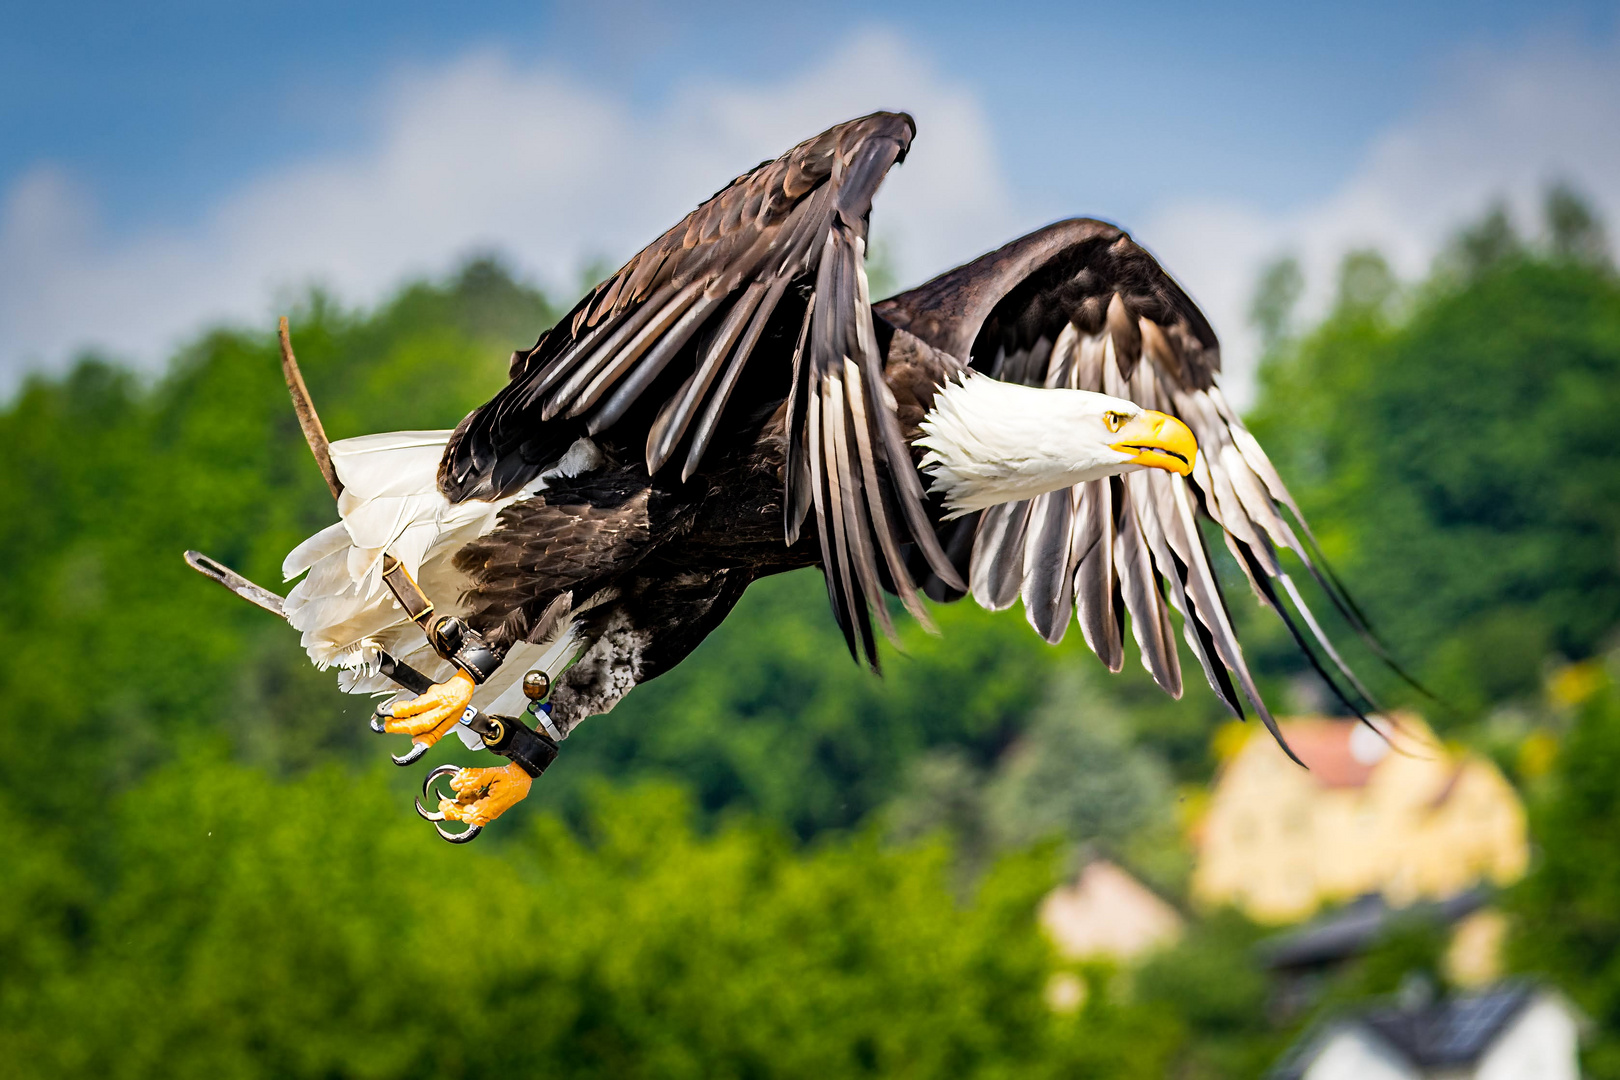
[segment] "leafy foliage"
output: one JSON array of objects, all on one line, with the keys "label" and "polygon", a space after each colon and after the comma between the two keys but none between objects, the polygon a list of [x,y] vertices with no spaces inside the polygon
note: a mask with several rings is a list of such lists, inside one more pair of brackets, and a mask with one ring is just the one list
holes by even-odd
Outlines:
[{"label": "leafy foliage", "polygon": [[980,761],[993,761],[1019,731],[1055,667],[1079,662],[1077,642],[1055,651],[1038,641],[1016,612],[993,615],[961,603],[936,612],[942,635],[936,638],[909,621],[900,628],[903,653],[885,661],[887,674],[881,681],[854,670],[841,636],[826,610],[825,589],[817,571],[757,582],[725,624],[680,667],[633,693],[609,715],[591,718],[569,742],[569,777],[547,796],[577,804],[577,783],[594,774],[677,777],[694,786],[705,809],[744,808],[765,814],[807,837],[820,830],[852,826],[895,794],[908,763],[930,747],[952,746]]},{"label": "leafy foliage", "polygon": [[1350,281],[1377,276],[1352,258],[1339,308],[1317,330],[1273,356],[1263,372],[1264,392],[1253,427],[1295,487],[1323,545],[1399,655],[1413,659],[1446,696],[1474,715],[1493,702],[1535,690],[1543,657],[1555,650],[1574,658],[1590,655],[1620,618],[1620,568],[1613,554],[1620,535],[1620,444],[1613,438],[1620,409],[1620,282],[1582,264],[1512,257],[1493,263],[1462,288],[1441,288],[1420,300],[1407,320],[1391,320],[1383,287]]},{"label": "leafy foliage", "polygon": [[1053,839],[1080,845],[1092,855],[1107,852],[1162,883],[1179,886],[1185,870],[1175,839],[1169,773],[1159,755],[1136,743],[1122,713],[1091,690],[1077,670],[1063,670],[1049,681],[1044,700],[1031,714],[1026,731],[989,767],[978,766],[956,747],[936,750],[917,758],[908,773],[906,786],[886,810],[891,835],[909,840],[941,830],[951,837],[965,869],[971,872],[999,854]]},{"label": "leafy foliage", "polygon": [[[1049,960],[1031,914],[1051,875],[1044,859],[1025,857],[1000,864],[965,908],[947,891],[945,849],[883,850],[867,835],[799,854],[780,832],[757,825],[732,825],[707,838],[694,834],[685,797],[666,786],[595,798],[584,838],[546,817],[494,855],[448,848],[404,817],[379,776],[324,767],[286,784],[209,757],[187,756],[120,799],[107,822],[119,854],[105,894],[90,911],[54,866],[10,836],[5,857],[29,918],[1,925],[0,1048],[11,1076],[485,1076],[541,1068],[552,1077],[1088,1076],[1156,1077],[1174,1027],[1133,1008],[1100,1003],[1073,1018],[1054,1015],[1041,998]],[[74,922],[66,939],[37,933],[38,919]]]},{"label": "leafy foliage", "polygon": [[[104,798],[184,744],[226,737],[248,760],[279,770],[357,752],[365,704],[336,694],[330,679],[311,671],[287,629],[201,581],[179,558],[185,548],[199,548],[272,585],[285,551],[333,517],[330,498],[311,464],[284,396],[271,336],[217,331],[181,353],[167,377],[150,389],[108,364],[87,360],[61,381],[32,380],[0,418],[0,436],[10,448],[0,489],[0,597],[18,616],[0,625],[0,646],[12,660],[0,678],[0,778],[21,789],[38,753],[49,743],[73,746],[77,783],[38,790],[25,815],[93,828]],[[344,314],[318,296],[294,320],[299,358],[334,438],[383,428],[450,426],[504,376],[501,346],[553,317],[546,301],[488,262],[474,262],[446,288],[412,287],[369,320]],[[86,671],[89,678],[63,678],[64,669]]]},{"label": "leafy foliage", "polygon": [[1593,1022],[1594,1038],[1586,1060],[1587,1074],[1603,1080],[1620,1077],[1620,789],[1614,780],[1620,775],[1620,689],[1609,679],[1581,705],[1541,798],[1532,807],[1532,827],[1540,846],[1540,861],[1513,897],[1520,930],[1513,947],[1513,962],[1518,969],[1549,976],[1573,996]]},{"label": "leafy foliage", "polygon": [[1259,1075],[1287,1044],[1287,1035],[1270,1022],[1267,1014],[1269,989],[1261,972],[1254,966],[1253,949],[1263,932],[1234,911],[1220,911],[1193,927],[1185,940],[1173,948],[1150,958],[1137,975],[1137,996],[1143,1005],[1181,1018],[1197,1036],[1177,1049],[1174,1076],[1189,1080],[1211,1077],[1246,1077]]}]

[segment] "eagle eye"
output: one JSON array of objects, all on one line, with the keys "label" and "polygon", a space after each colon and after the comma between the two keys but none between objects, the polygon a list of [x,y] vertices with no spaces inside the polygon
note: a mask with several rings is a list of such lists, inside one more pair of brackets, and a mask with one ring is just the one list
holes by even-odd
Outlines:
[{"label": "eagle eye", "polygon": [[1126,413],[1118,411],[1110,411],[1104,414],[1104,420],[1107,427],[1110,432],[1117,432],[1122,428],[1129,418]]}]

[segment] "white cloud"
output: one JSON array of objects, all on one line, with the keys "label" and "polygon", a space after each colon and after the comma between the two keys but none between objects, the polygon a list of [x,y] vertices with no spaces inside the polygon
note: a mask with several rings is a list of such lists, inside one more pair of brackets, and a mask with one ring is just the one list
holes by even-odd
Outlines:
[{"label": "white cloud", "polygon": [[1319,315],[1332,292],[1337,266],[1346,250],[1370,246],[1380,249],[1403,277],[1421,276],[1456,228],[1478,217],[1496,198],[1505,200],[1522,231],[1539,229],[1541,196],[1550,181],[1568,178],[1614,226],[1620,226],[1620,41],[1595,46],[1548,40],[1515,51],[1481,50],[1459,58],[1446,72],[1435,98],[1377,138],[1359,168],[1327,199],[1284,213],[1269,213],[1260,207],[1187,198],[1150,215],[1138,237],[1155,249],[1201,303],[1222,336],[1227,382],[1238,400],[1249,399],[1258,341],[1244,318],[1260,266],[1281,253],[1300,257],[1309,287],[1303,311]]},{"label": "white cloud", "polygon": [[348,302],[373,302],[409,276],[443,272],[470,251],[497,249],[543,280],[572,284],[580,266],[591,257],[627,257],[736,174],[831,124],[879,108],[905,108],[917,115],[920,131],[913,152],[880,193],[874,232],[894,242],[904,276],[915,280],[1011,237],[1010,200],[978,101],[890,33],[870,29],[821,63],[766,85],[713,82],[685,85],[657,110],[639,114],[622,100],[557,70],[521,64],[499,50],[467,55],[446,67],[398,76],[379,98],[375,136],[361,150],[278,168],[206,209],[190,227],[118,238],[99,226],[94,203],[63,172],[42,166],[15,184],[0,207],[0,394],[28,367],[59,367],[78,349],[95,344],[150,366],[209,321],[268,321],[271,299],[288,288],[317,280]]},{"label": "white cloud", "polygon": [[[471,251],[497,249],[545,281],[571,286],[586,260],[626,257],[739,172],[837,121],[878,108],[908,108],[920,129],[909,160],[890,176],[877,200],[873,231],[899,256],[902,279],[915,282],[1042,223],[1036,207],[1016,204],[982,108],[968,84],[947,75],[896,34],[871,28],[817,63],[767,82],[688,81],[655,108],[642,108],[560,69],[526,64],[499,50],[476,52],[444,66],[400,74],[376,95],[372,136],[355,150],[280,167],[227,195],[183,228],[118,236],[100,224],[93,200],[69,175],[44,165],[23,178],[0,201],[0,396],[27,367],[60,367],[77,348],[95,344],[153,367],[186,337],[217,319],[269,323],[272,300],[313,280],[351,303],[372,303],[410,276],[443,273]],[[1203,303],[1225,344],[1227,382],[1240,401],[1249,395],[1257,342],[1244,317],[1259,267],[1282,252],[1300,255],[1310,284],[1305,310],[1321,311],[1345,250],[1377,245],[1404,276],[1420,276],[1452,230],[1504,196],[1524,227],[1536,223],[1540,193],[1550,178],[1570,177],[1620,230],[1620,41],[1594,45],[1555,41],[1462,56],[1440,75],[1434,95],[1372,142],[1357,169],[1328,197],[1286,210],[1200,197],[1197,173],[1187,173],[1186,195],[1129,224]]]}]

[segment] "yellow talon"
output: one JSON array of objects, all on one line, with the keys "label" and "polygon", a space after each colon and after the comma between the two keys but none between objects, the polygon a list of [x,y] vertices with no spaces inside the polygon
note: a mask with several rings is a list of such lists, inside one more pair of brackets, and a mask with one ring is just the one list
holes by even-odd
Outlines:
[{"label": "yellow talon", "polygon": [[433,685],[429,690],[413,699],[391,705],[383,724],[386,732],[411,735],[413,741],[431,746],[450,730],[461,717],[472,697],[476,685],[470,676],[458,670],[448,681]]},{"label": "yellow talon", "polygon": [[471,826],[485,826],[529,795],[533,778],[517,764],[512,763],[499,768],[460,768],[449,781],[457,796],[454,801],[441,797],[438,809],[449,820],[459,821]]}]

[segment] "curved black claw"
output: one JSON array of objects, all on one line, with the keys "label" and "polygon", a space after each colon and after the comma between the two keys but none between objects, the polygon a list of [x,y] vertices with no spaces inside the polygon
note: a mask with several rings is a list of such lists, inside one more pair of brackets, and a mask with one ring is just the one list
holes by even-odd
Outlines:
[{"label": "curved black claw", "polygon": [[392,762],[398,766],[409,766],[422,758],[431,748],[431,744],[424,742],[413,743],[412,748],[403,755],[390,755]]},{"label": "curved black claw", "polygon": [[[421,788],[422,797],[428,799],[435,806],[441,801],[447,799],[434,786],[437,780],[445,777],[453,776],[460,768],[452,764],[444,764],[433,769],[424,777]],[[448,801],[455,801],[453,794]],[[442,820],[442,818],[428,820]]]},{"label": "curved black claw", "polygon": [[[422,758],[432,746],[428,743],[414,743],[411,749],[405,755],[391,755],[392,763],[402,767],[411,765]],[[377,734],[389,734],[384,725],[384,720],[393,718],[391,714],[382,711],[390,706],[381,704],[374,712],[369,723],[370,729]]]},{"label": "curved black claw", "polygon": [[[415,805],[417,813],[424,819],[435,823],[435,829],[441,837],[448,842],[456,844],[466,843],[476,838],[482,831],[482,826],[469,826],[461,833],[449,832],[439,823],[445,820],[444,813],[436,811],[429,812],[417,798]],[[432,769],[424,778],[422,786],[422,796],[429,799],[436,805],[441,801],[448,801],[434,785],[438,779],[452,775],[458,771],[458,766],[447,764]]]},{"label": "curved black claw", "polygon": [[473,841],[483,830],[483,826],[474,825],[467,827],[462,833],[453,833],[446,831],[442,825],[436,823],[435,828],[441,838],[452,844],[463,844]]}]

